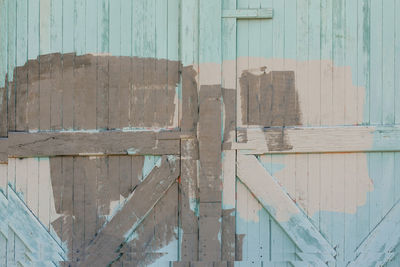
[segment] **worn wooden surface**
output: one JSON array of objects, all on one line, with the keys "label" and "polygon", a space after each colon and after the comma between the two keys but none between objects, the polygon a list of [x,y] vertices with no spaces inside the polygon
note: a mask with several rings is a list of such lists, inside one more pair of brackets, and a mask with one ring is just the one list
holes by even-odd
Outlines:
[{"label": "worn wooden surface", "polygon": [[[400,188],[400,157],[399,153],[400,93],[400,0],[203,0],[0,0],[0,160],[0,266],[58,265],[60,260],[78,265],[103,264],[145,266],[293,266],[315,265],[320,266],[372,265],[398,266],[400,262],[397,225]],[[165,168],[167,159],[175,159],[173,175]],[[295,211],[286,221],[281,209]],[[136,212],[131,221],[124,216],[132,210]],[[308,239],[310,235],[317,238],[318,248]]]}]

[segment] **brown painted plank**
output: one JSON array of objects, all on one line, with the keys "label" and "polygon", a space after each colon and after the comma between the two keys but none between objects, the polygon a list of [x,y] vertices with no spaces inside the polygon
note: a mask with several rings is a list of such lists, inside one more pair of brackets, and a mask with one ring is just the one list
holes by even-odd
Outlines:
[{"label": "brown painted plank", "polygon": [[73,104],[74,98],[74,77],[73,68],[75,56],[74,52],[67,54],[63,54],[63,65],[62,90],[63,94],[62,99],[62,115],[63,129],[73,129],[73,122],[74,102]]},{"label": "brown painted plank", "polygon": [[133,92],[133,97],[131,100],[131,127],[140,127],[144,126],[144,96],[143,84],[144,74],[144,67],[143,69],[145,59],[141,58],[137,58],[132,62],[132,66]]},{"label": "brown painted plank", "polygon": [[132,76],[131,69],[131,59],[124,57],[120,62],[120,69],[119,92],[119,96],[118,94],[119,100],[119,128],[122,129],[130,126],[130,99],[131,93],[130,89]]},{"label": "brown painted plank", "polygon": [[108,125],[108,118],[109,114],[108,113],[109,107],[108,100],[109,80],[108,57],[103,57],[99,56],[101,57],[97,57],[98,62],[97,71],[97,103],[96,107],[97,111],[97,129],[107,129]]},{"label": "brown painted plank", "polygon": [[120,62],[121,62],[120,57],[114,57],[109,59],[109,97],[109,122],[108,129],[118,129],[120,125],[120,119],[119,115],[120,107],[120,99],[119,95],[120,91],[120,73],[121,69]]},{"label": "brown painted plank", "polygon": [[91,155],[105,154],[124,155],[124,154],[147,155],[180,154],[179,140],[156,140],[157,133],[151,132],[111,132],[84,133],[80,132],[38,133],[19,133],[11,132],[9,135],[9,155],[19,157],[44,156],[69,155]]},{"label": "brown painted plank", "polygon": [[142,173],[144,162],[144,157],[142,156],[133,156],[131,157],[132,163],[131,161],[132,171],[132,178],[131,185],[133,190],[138,184],[140,184],[143,179],[142,174],[143,176],[143,171]]},{"label": "brown painted plank", "polygon": [[198,132],[199,146],[200,168],[199,187],[200,185],[200,202],[221,202],[221,143],[221,104],[220,100],[221,94],[221,89],[219,85],[215,86],[202,86],[200,91],[199,106],[199,115]]},{"label": "brown painted plank", "polygon": [[22,66],[17,68],[16,75],[15,80],[16,78],[16,130],[19,131],[26,131],[27,129],[27,115],[26,111],[27,97],[27,93],[28,85],[27,87],[28,77],[28,65],[26,64]]},{"label": "brown painted plank", "polygon": [[84,243],[84,218],[85,208],[84,204],[85,198],[85,179],[86,181],[85,172],[85,165],[88,160],[86,157],[74,157],[74,163],[73,186],[73,242],[72,261],[76,262],[82,260],[82,254],[81,250]]},{"label": "brown painted plank", "polygon": [[6,163],[8,160],[8,139],[6,138],[0,138],[0,163]]},{"label": "brown painted plank", "polygon": [[90,241],[94,239],[97,231],[97,224],[96,226],[97,218],[97,168],[96,164],[97,158],[85,158],[88,159],[84,163],[85,178],[84,197],[84,203],[81,203],[81,205],[84,204],[84,238],[85,236],[84,242],[86,245]]},{"label": "brown painted plank", "polygon": [[40,119],[39,112],[39,64],[38,60],[28,60],[28,88],[27,111],[27,118],[28,128],[31,130],[35,130],[39,129],[39,117]]},{"label": "brown painted plank", "polygon": [[39,121],[39,130],[50,130],[51,122],[51,93],[52,89],[51,78],[51,70],[52,68],[51,63],[53,54],[49,54],[47,55],[43,55],[39,57],[40,72],[39,93],[40,98],[39,101],[40,108],[39,109],[40,120]]},{"label": "brown painted plank", "polygon": [[62,87],[62,61],[61,54],[57,53],[53,55],[51,61],[51,119],[51,130],[58,130],[62,129],[62,98],[63,94]]},{"label": "brown painted plank", "polygon": [[[85,257],[81,262],[82,266],[85,266],[89,263],[93,265],[109,263],[118,257],[116,251],[125,241],[125,237],[133,230],[132,226],[142,221],[164,195],[174,182],[179,174],[179,162],[176,157],[171,157],[163,156],[160,167],[155,167],[148,177],[136,189],[132,196],[122,208],[102,230],[84,252]],[[146,199],[145,202],[140,200]]]},{"label": "brown painted plank", "polygon": [[119,175],[119,194],[123,196],[125,198],[127,198],[132,190],[132,165],[131,157],[133,156],[120,156],[119,161]]},{"label": "brown painted plank", "polygon": [[74,183],[74,162],[73,157],[62,157],[62,167],[63,183],[62,202],[61,211],[64,216],[59,218],[62,219],[62,233],[61,240],[68,245],[68,258],[72,259],[73,244],[72,239],[73,241],[73,205]]},{"label": "brown painted plank", "polygon": [[74,74],[74,129],[96,129],[96,63],[96,59],[90,55],[82,56],[75,57]]},{"label": "brown painted plank", "polygon": [[221,245],[219,239],[221,228],[221,203],[217,202],[213,203],[200,203],[199,211],[200,215],[199,222],[199,261],[208,261],[217,260],[221,259]]},{"label": "brown painted plank", "polygon": [[96,161],[97,191],[97,206],[98,204],[97,213],[97,223],[96,232],[102,227],[105,222],[105,215],[108,215],[110,213],[109,206],[110,197],[109,193],[108,170],[109,157],[98,157]]},{"label": "brown painted plank", "polygon": [[196,211],[198,204],[197,172],[198,150],[197,140],[193,139],[181,140],[181,175],[180,198],[180,226],[183,233],[181,237],[181,260],[186,261],[194,261],[198,260],[198,218]]}]

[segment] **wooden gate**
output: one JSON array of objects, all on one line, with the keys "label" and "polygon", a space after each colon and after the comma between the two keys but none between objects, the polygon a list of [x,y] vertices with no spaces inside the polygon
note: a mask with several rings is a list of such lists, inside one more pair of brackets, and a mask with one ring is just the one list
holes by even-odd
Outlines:
[{"label": "wooden gate", "polygon": [[48,0],[0,0],[0,266],[220,266],[398,266],[400,231],[400,76],[396,74],[400,68],[400,0]]}]

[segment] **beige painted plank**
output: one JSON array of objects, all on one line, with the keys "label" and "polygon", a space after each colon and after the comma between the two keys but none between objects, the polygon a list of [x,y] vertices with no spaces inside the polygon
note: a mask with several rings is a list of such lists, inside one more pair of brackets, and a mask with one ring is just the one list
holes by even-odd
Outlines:
[{"label": "beige painted plank", "polygon": [[50,195],[51,191],[50,172],[50,166],[48,158],[40,158],[39,161],[39,209],[38,213],[39,215],[39,219],[44,226],[49,230],[50,214],[50,199],[51,201]]},{"label": "beige painted plank", "polygon": [[2,191],[4,195],[5,193],[6,195],[6,190],[8,182],[7,173],[8,165],[6,164],[0,164],[0,191]]},{"label": "beige painted plank", "polygon": [[13,144],[9,146],[9,155],[20,157],[43,156],[76,155],[92,155],[107,154],[122,155],[126,154],[137,155],[147,155],[180,154],[179,140],[158,140],[156,132],[130,132],[108,131],[106,132],[98,132],[94,133],[76,132],[42,133],[10,133],[9,141]]},{"label": "beige painted plank", "polygon": [[238,133],[238,138],[240,143],[224,143],[224,150],[230,149],[247,150],[243,153],[250,154],[281,153],[311,153],[334,152],[352,152],[375,151],[396,151],[400,150],[400,144],[398,141],[400,137],[400,127],[394,126],[380,127],[358,126],[352,127],[302,127],[267,129],[258,128],[244,129],[240,129]]},{"label": "beige painted plank", "polygon": [[36,217],[38,217],[39,201],[39,162],[37,158],[28,158],[28,183],[27,181],[28,192],[26,201],[27,205],[32,212],[33,212]]},{"label": "beige painted plank", "polygon": [[22,200],[26,202],[27,190],[27,179],[28,181],[27,173],[28,163],[27,159],[17,159],[16,162],[16,191]]}]

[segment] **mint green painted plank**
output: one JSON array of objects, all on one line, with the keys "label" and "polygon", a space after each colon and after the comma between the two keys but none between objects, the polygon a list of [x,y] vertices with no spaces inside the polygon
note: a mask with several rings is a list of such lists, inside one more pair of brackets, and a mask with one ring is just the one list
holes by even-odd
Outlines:
[{"label": "mint green painted plank", "polygon": [[383,189],[384,187],[381,181],[385,178],[382,177],[382,163],[383,165],[382,157],[382,153],[380,152],[369,153],[368,158],[369,175],[373,182],[374,187],[373,189],[375,194],[371,194],[370,201],[370,220],[369,228],[370,230],[374,229],[381,219],[381,213],[385,211],[382,210],[383,206],[383,202],[382,200],[383,194],[386,194]]},{"label": "mint green painted plank", "polygon": [[132,24],[132,1],[128,0],[122,0],[121,3],[121,55],[124,56],[131,56],[132,36],[132,28],[131,30]]},{"label": "mint green painted plank", "polygon": [[358,18],[358,25],[357,23],[358,31],[358,45],[357,52],[358,56],[357,69],[357,84],[365,88],[365,102],[363,107],[358,107],[364,109],[364,124],[370,124],[370,94],[371,96],[370,87],[370,57],[371,44],[370,33],[371,25],[370,16],[370,9],[371,5],[370,0],[358,0],[358,6],[357,10]]},{"label": "mint green painted plank", "polygon": [[[178,0],[168,0],[168,59],[171,60],[179,60],[179,50],[178,46],[179,34],[179,18],[180,14],[179,9],[179,5],[180,1]],[[215,1],[218,2],[219,0]]]},{"label": "mint green painted plank", "polygon": [[199,34],[200,38],[199,43],[199,63],[220,63],[221,57],[221,48],[220,44],[221,36],[221,0],[208,0],[206,1],[200,1],[200,13],[199,24],[200,30]]},{"label": "mint green painted plank", "polygon": [[17,11],[17,2],[15,1],[9,3],[8,8],[8,82],[9,80],[8,89],[8,130],[15,130],[15,113],[16,109],[15,104],[16,104],[15,93],[16,90],[15,85],[16,84],[9,82],[14,80],[13,74],[14,76],[14,68],[16,65],[16,53],[17,53],[16,49],[17,27],[16,23]]},{"label": "mint green painted plank", "polygon": [[382,49],[382,108],[382,124],[393,124],[395,120],[395,85],[395,16],[395,0],[383,0],[382,3]]},{"label": "mint green painted plank", "polygon": [[98,27],[97,23],[98,11],[98,5],[97,0],[86,0],[85,11],[86,9],[85,20],[85,53],[98,53],[97,41],[98,39]]},{"label": "mint green painted plank", "polygon": [[[162,0],[155,0],[155,9],[156,7],[155,16],[155,31],[156,31],[155,35],[156,41],[156,58],[161,59],[166,59],[168,56],[168,1]],[[176,47],[177,45],[175,42],[174,46]],[[179,40],[175,40],[176,43]]]},{"label": "mint green painted plank", "polygon": [[[333,41],[333,55],[332,57],[334,65],[338,66],[342,66],[345,62],[345,40],[346,36],[345,27],[346,23],[345,10],[345,0],[338,0],[333,2]],[[344,100],[345,92],[345,73],[338,69],[334,69],[333,74],[333,125],[343,125],[345,122],[345,98]]]},{"label": "mint green painted plank", "polygon": [[97,7],[98,12],[97,25],[97,32],[98,30],[97,39],[97,45],[98,53],[109,53],[109,0],[98,0],[100,1],[96,1],[98,6]]},{"label": "mint green painted plank", "polygon": [[62,47],[63,21],[62,23],[63,16],[62,11],[63,13],[63,0],[52,0],[51,3],[51,8],[50,29],[50,51],[53,53],[61,53],[62,51]]},{"label": "mint green painted plank", "polygon": [[70,53],[75,51],[74,48],[74,19],[75,1],[66,1],[64,0],[63,3],[63,39],[62,37],[63,43],[63,53]]},{"label": "mint green painted plank", "polygon": [[[284,30],[284,42],[285,46],[284,53],[284,59],[296,59],[296,50],[297,30],[296,32],[297,24],[296,26],[297,20],[297,4],[296,0],[285,0],[284,3],[285,7],[284,24],[285,29]],[[268,5],[273,1],[268,0],[266,5]],[[266,36],[261,38],[267,38]]]},{"label": "mint green painted plank", "polygon": [[27,5],[27,0],[17,0],[17,17],[18,19],[16,24],[17,28],[17,38],[16,47],[17,51],[16,58],[16,62],[17,66],[21,66],[22,65],[26,62],[27,58],[27,22],[28,24],[27,17],[28,12]]},{"label": "mint green painted plank", "polygon": [[74,15],[74,49],[77,54],[77,55],[81,55],[85,54],[85,46],[86,38],[85,39],[86,32],[85,25],[86,19],[85,20],[86,12],[85,0],[75,0]]},{"label": "mint green painted plank", "polygon": [[29,19],[28,28],[28,59],[36,59],[39,54],[39,4],[39,0],[29,0],[28,3],[28,21]]},{"label": "mint green painted plank", "polygon": [[133,12],[132,16],[133,16],[132,28],[133,48],[133,56],[135,56],[139,57],[143,56],[143,46],[144,48],[143,39],[143,35],[142,30],[144,27],[143,22],[144,24],[144,10],[144,5],[143,7],[144,1],[140,0],[134,0],[133,3]]},{"label": "mint green painted plank", "polygon": [[[192,64],[197,63],[198,59],[198,4],[197,0],[193,0],[189,1],[182,1],[181,6],[181,26],[180,49],[180,58],[184,67]],[[170,39],[169,35],[167,38]]]},{"label": "mint green painted plank", "polygon": [[[400,125],[400,75],[396,75],[396,73],[400,73],[400,1],[396,0],[395,3],[395,20],[394,24],[395,29],[395,123]],[[400,255],[399,257],[398,256],[400,262]]]},{"label": "mint green painted plank", "polygon": [[40,0],[40,53],[41,55],[50,53],[51,41],[50,42],[51,36],[50,28],[51,26],[51,1],[49,0]]},{"label": "mint green painted plank", "polygon": [[8,266],[6,265],[7,263],[7,239],[1,232],[0,234],[0,265],[3,266]]},{"label": "mint green painted plank", "polygon": [[371,45],[370,56],[371,60],[370,67],[371,74],[370,79],[370,98],[371,96],[370,105],[370,124],[381,124],[382,122],[383,99],[382,76],[382,72],[383,68],[382,63],[382,51],[383,47],[382,30],[382,0],[371,0]]},{"label": "mint green painted plank", "polygon": [[[123,65],[121,62],[121,78],[120,82],[119,103],[120,124],[118,128],[122,128],[130,126],[130,115],[129,113],[131,100],[130,99],[131,95],[131,91],[129,86],[131,83],[131,79],[132,73],[131,68],[131,62],[129,61]],[[128,0],[122,0],[121,3],[121,56],[131,56],[132,50],[132,28],[132,1]]]},{"label": "mint green painted plank", "polygon": [[1,0],[0,3],[0,39],[3,40],[0,44],[0,67],[1,65],[0,74],[0,87],[4,87],[5,83],[5,78],[7,71],[7,34],[8,28],[7,14],[8,0]]},{"label": "mint green painted plank", "polygon": [[[156,41],[155,31],[156,33],[155,24],[155,0],[146,0],[148,1],[144,1],[144,9],[141,11],[144,12],[144,19],[142,31],[144,44],[143,45],[143,57],[150,57],[154,58],[156,54],[156,44],[155,39]],[[145,73],[145,77],[147,73]]]}]

